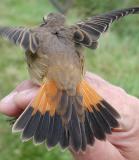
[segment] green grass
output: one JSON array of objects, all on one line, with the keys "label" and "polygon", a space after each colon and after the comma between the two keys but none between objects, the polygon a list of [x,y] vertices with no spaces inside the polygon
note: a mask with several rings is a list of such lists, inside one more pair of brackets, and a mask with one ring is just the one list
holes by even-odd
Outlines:
[{"label": "green grass", "polygon": [[[114,84],[122,87],[129,93],[139,97],[139,73],[139,62],[138,64],[139,56],[139,49],[138,40],[139,34],[134,33],[134,30],[132,30],[132,34],[127,34],[121,37],[114,32],[112,28],[112,31],[104,35],[100,40],[100,45],[98,49],[94,51],[87,49],[86,52],[86,65],[89,70],[101,76],[107,80]],[[49,152],[45,149],[44,145],[36,147],[32,145],[32,142],[29,142],[22,144],[19,138],[19,135],[12,135],[10,125],[5,121],[6,117],[2,115],[0,117],[0,160],[28,160],[32,159],[37,160],[44,160],[42,159],[51,160],[55,159],[60,160],[71,160],[72,158],[68,151],[62,153],[58,147]],[[38,24],[42,21],[42,16],[47,13],[54,11],[54,8],[45,0],[26,0],[22,1],[16,0],[1,0],[0,7],[0,25],[23,25],[30,26]],[[23,80],[29,78],[24,61],[24,56],[23,51],[9,43],[0,39],[0,99],[7,94],[18,84]],[[73,12],[69,12],[70,22],[75,20],[77,18]],[[139,19],[139,15],[136,15],[138,19]],[[123,23],[121,21],[117,23]],[[128,19],[131,20],[131,18]]]},{"label": "green grass", "polygon": [[113,84],[117,85],[125,89],[128,93],[136,96],[139,97],[139,90],[138,92],[139,84],[139,73],[138,75],[139,69],[139,62],[138,64],[139,54],[138,35],[134,36],[135,37],[129,36],[123,37],[121,38],[115,34],[112,33],[112,32],[108,32],[110,33],[105,34],[100,41],[100,47],[95,51],[87,50],[86,58],[87,60],[87,67],[89,70],[98,74]]}]

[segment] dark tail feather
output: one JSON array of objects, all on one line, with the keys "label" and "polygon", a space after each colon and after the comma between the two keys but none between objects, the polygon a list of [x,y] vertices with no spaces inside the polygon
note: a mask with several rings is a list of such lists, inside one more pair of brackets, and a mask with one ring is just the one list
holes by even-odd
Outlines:
[{"label": "dark tail feather", "polygon": [[86,135],[87,143],[88,144],[92,146],[93,145],[95,141],[94,137],[94,133],[90,126],[90,122],[88,121],[87,114],[85,117],[84,127],[85,125],[85,131]]},{"label": "dark tail feather", "polygon": [[81,96],[76,96],[78,97],[74,98],[74,102],[73,102],[75,106],[75,109],[77,113],[78,117],[81,122],[84,122],[85,116],[84,112],[84,108],[82,104],[83,99],[82,98]]},{"label": "dark tail feather", "polygon": [[81,149],[82,139],[82,135],[80,127],[80,123],[76,112],[74,106],[72,108],[72,114],[71,119],[68,125],[69,132],[70,136],[70,142],[72,147],[75,151],[79,151],[80,147]]},{"label": "dark tail feather", "polygon": [[83,136],[81,138],[82,142],[81,147],[82,151],[85,151],[86,149],[87,143],[87,139],[85,131],[85,125],[82,123],[80,123],[81,135]]},{"label": "dark tail feather", "polygon": [[65,114],[68,108],[69,98],[69,97],[66,92],[67,91],[62,91],[62,94],[61,99],[57,108],[57,113],[61,115]]},{"label": "dark tail feather", "polygon": [[72,113],[72,111],[73,99],[70,95],[68,98],[68,100],[67,109],[65,113],[62,115],[60,116],[62,116],[62,120],[63,124],[68,124],[71,119]]},{"label": "dark tail feather", "polygon": [[96,108],[92,108],[92,112],[86,111],[86,119],[85,123],[87,123],[87,120],[89,125],[89,126],[93,133],[96,138],[100,140],[105,140],[106,136],[106,134],[111,134],[112,132],[111,133],[112,128],[115,128],[119,126],[119,121],[118,123],[117,118],[119,118],[119,114],[106,102],[105,101],[105,105],[103,101],[98,104],[97,104]]},{"label": "dark tail feather", "polygon": [[62,130],[62,131],[60,139],[60,146],[64,149],[68,147],[69,145],[69,133],[68,129],[63,127]]},{"label": "dark tail feather", "polygon": [[55,115],[55,116],[50,118],[49,132],[48,133],[47,142],[46,142],[48,147],[52,147],[56,145],[58,145],[56,144],[60,141],[60,137],[62,132],[62,122],[60,117],[56,114]]},{"label": "dark tail feather", "polygon": [[109,111],[114,117],[119,118],[120,118],[120,116],[118,112],[107,102],[104,100],[102,100],[101,103],[101,104],[108,109],[106,110],[110,110]]},{"label": "dark tail feather", "polygon": [[12,131],[15,132],[17,132],[23,130],[26,125],[30,119],[33,111],[33,108],[32,107],[28,107],[21,115],[14,124],[13,127]]},{"label": "dark tail feather", "polygon": [[41,115],[42,114],[38,111],[33,115],[32,115],[30,119],[26,125],[23,131],[22,136],[22,140],[25,141],[29,140],[30,139],[34,136],[35,131],[36,131],[40,121]]},{"label": "dark tail feather", "polygon": [[97,121],[101,127],[103,131],[109,134],[111,134],[111,127],[108,122],[102,115],[99,111],[94,108],[94,116]]},{"label": "dark tail feather", "polygon": [[34,137],[34,143],[37,144],[43,143],[46,139],[46,138],[48,135],[49,126],[50,122],[50,116],[48,112],[46,112],[45,115],[42,116],[36,131]]},{"label": "dark tail feather", "polygon": [[54,147],[59,143],[62,148],[64,149],[70,146],[73,150],[77,152],[86,150],[87,145],[93,145],[96,138],[100,140],[106,140],[106,134],[111,134],[112,128],[118,127],[119,123],[118,124],[117,118],[119,118],[119,115],[115,109],[108,103],[103,99],[93,90],[88,87],[86,83],[83,85],[85,93],[81,94],[79,93],[75,96],[68,96],[65,91],[61,91],[61,96],[62,98],[59,103],[53,115],[51,115],[51,112],[47,110],[45,112],[37,111],[37,108],[34,109],[33,107],[29,106],[17,120],[13,126],[13,131],[22,131],[22,136],[23,142],[33,138],[35,144],[39,144],[44,142],[49,147]]},{"label": "dark tail feather", "polygon": [[[119,119],[119,115],[120,114],[116,113],[116,111],[113,111],[115,110],[111,107],[110,107],[109,103],[108,105],[101,105],[99,103],[98,107],[100,110],[101,115],[103,116],[106,121],[107,119],[107,121],[111,128],[115,128],[119,126],[119,124],[117,120],[118,117]],[[101,103],[103,104],[103,102]]]},{"label": "dark tail feather", "polygon": [[93,132],[95,137],[100,140],[105,140],[106,138],[105,133],[102,127],[99,123],[95,117],[93,112],[89,112],[87,111],[86,113],[86,117],[88,121],[89,124],[90,122],[90,127]]},{"label": "dark tail feather", "polygon": [[[54,127],[55,120],[55,116],[51,117],[50,118],[49,129],[48,130],[47,143],[48,147],[51,147],[52,143],[52,138]],[[53,138],[54,138],[54,137],[53,136]]]}]

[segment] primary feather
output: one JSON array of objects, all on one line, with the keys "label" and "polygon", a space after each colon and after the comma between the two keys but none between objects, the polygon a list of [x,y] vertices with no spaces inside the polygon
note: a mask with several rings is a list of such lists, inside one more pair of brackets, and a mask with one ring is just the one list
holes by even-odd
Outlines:
[{"label": "primary feather", "polygon": [[[115,21],[119,20],[121,18],[130,14],[135,14],[139,13],[139,7],[134,7],[132,8],[124,9],[112,11],[104,14],[98,15],[88,19],[89,20],[83,21],[82,21],[76,24],[78,27],[76,32],[75,33],[74,37],[75,41],[85,46],[90,48],[95,49],[97,48],[97,45],[95,45],[100,37],[102,33],[106,32],[109,28],[111,24]],[[83,37],[84,35],[84,39]],[[78,31],[79,30],[81,31]],[[81,37],[83,38],[80,38]]]},{"label": "primary feather", "polygon": [[25,51],[29,51],[33,53],[37,53],[36,52],[38,48],[39,42],[37,37],[31,33],[30,29],[22,27],[0,27],[0,36],[4,37],[5,38],[6,38],[12,42],[17,45],[19,45],[25,49]]}]

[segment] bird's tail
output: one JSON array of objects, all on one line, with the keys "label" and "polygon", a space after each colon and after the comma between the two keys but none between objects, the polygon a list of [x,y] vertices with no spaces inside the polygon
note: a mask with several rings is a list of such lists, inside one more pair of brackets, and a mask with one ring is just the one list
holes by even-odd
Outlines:
[{"label": "bird's tail", "polygon": [[48,147],[52,147],[58,144],[60,144],[63,149],[70,146],[76,151],[81,151],[79,150],[85,151],[87,144],[93,145],[94,141],[94,137],[100,140],[105,140],[106,136],[106,133],[111,134],[112,128],[118,127],[118,123],[117,118],[119,118],[119,115],[115,109],[92,89],[89,85],[87,81],[83,80],[77,87],[77,91],[75,96],[69,96],[66,91],[59,90],[54,82],[50,81],[42,85],[38,94],[32,104],[30,104],[16,121],[13,126],[13,132],[21,131],[22,133],[21,137],[24,142],[28,140],[33,139],[35,144],[46,143]]}]

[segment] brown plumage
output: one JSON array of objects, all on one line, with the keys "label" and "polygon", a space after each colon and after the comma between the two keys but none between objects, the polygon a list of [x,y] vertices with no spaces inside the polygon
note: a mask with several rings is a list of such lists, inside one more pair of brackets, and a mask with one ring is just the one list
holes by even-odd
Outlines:
[{"label": "brown plumage", "polygon": [[52,147],[58,144],[60,144],[63,149],[70,146],[76,151],[85,151],[87,145],[93,145],[94,143],[95,137],[100,140],[105,140],[107,134],[111,134],[111,130],[119,125],[117,119],[119,115],[116,110],[97,93],[88,83],[84,78],[85,71],[84,66],[84,57],[82,48],[85,46],[95,50],[98,44],[98,40],[101,34],[107,31],[112,22],[126,15],[131,14],[139,13],[139,7],[130,8],[111,12],[101,15],[95,16],[85,21],[77,23],[76,25],[68,26],[65,23],[65,17],[60,14],[51,13],[46,17],[43,18],[43,22],[40,26],[30,29],[22,27],[0,27],[0,35],[7,38],[15,44],[18,44],[24,48],[28,67],[29,73],[33,82],[38,84],[41,86],[37,96],[28,106],[22,114],[18,118],[13,126],[13,132],[18,131],[22,132],[22,140],[26,141],[33,138],[35,144],[46,143],[48,147]]}]

